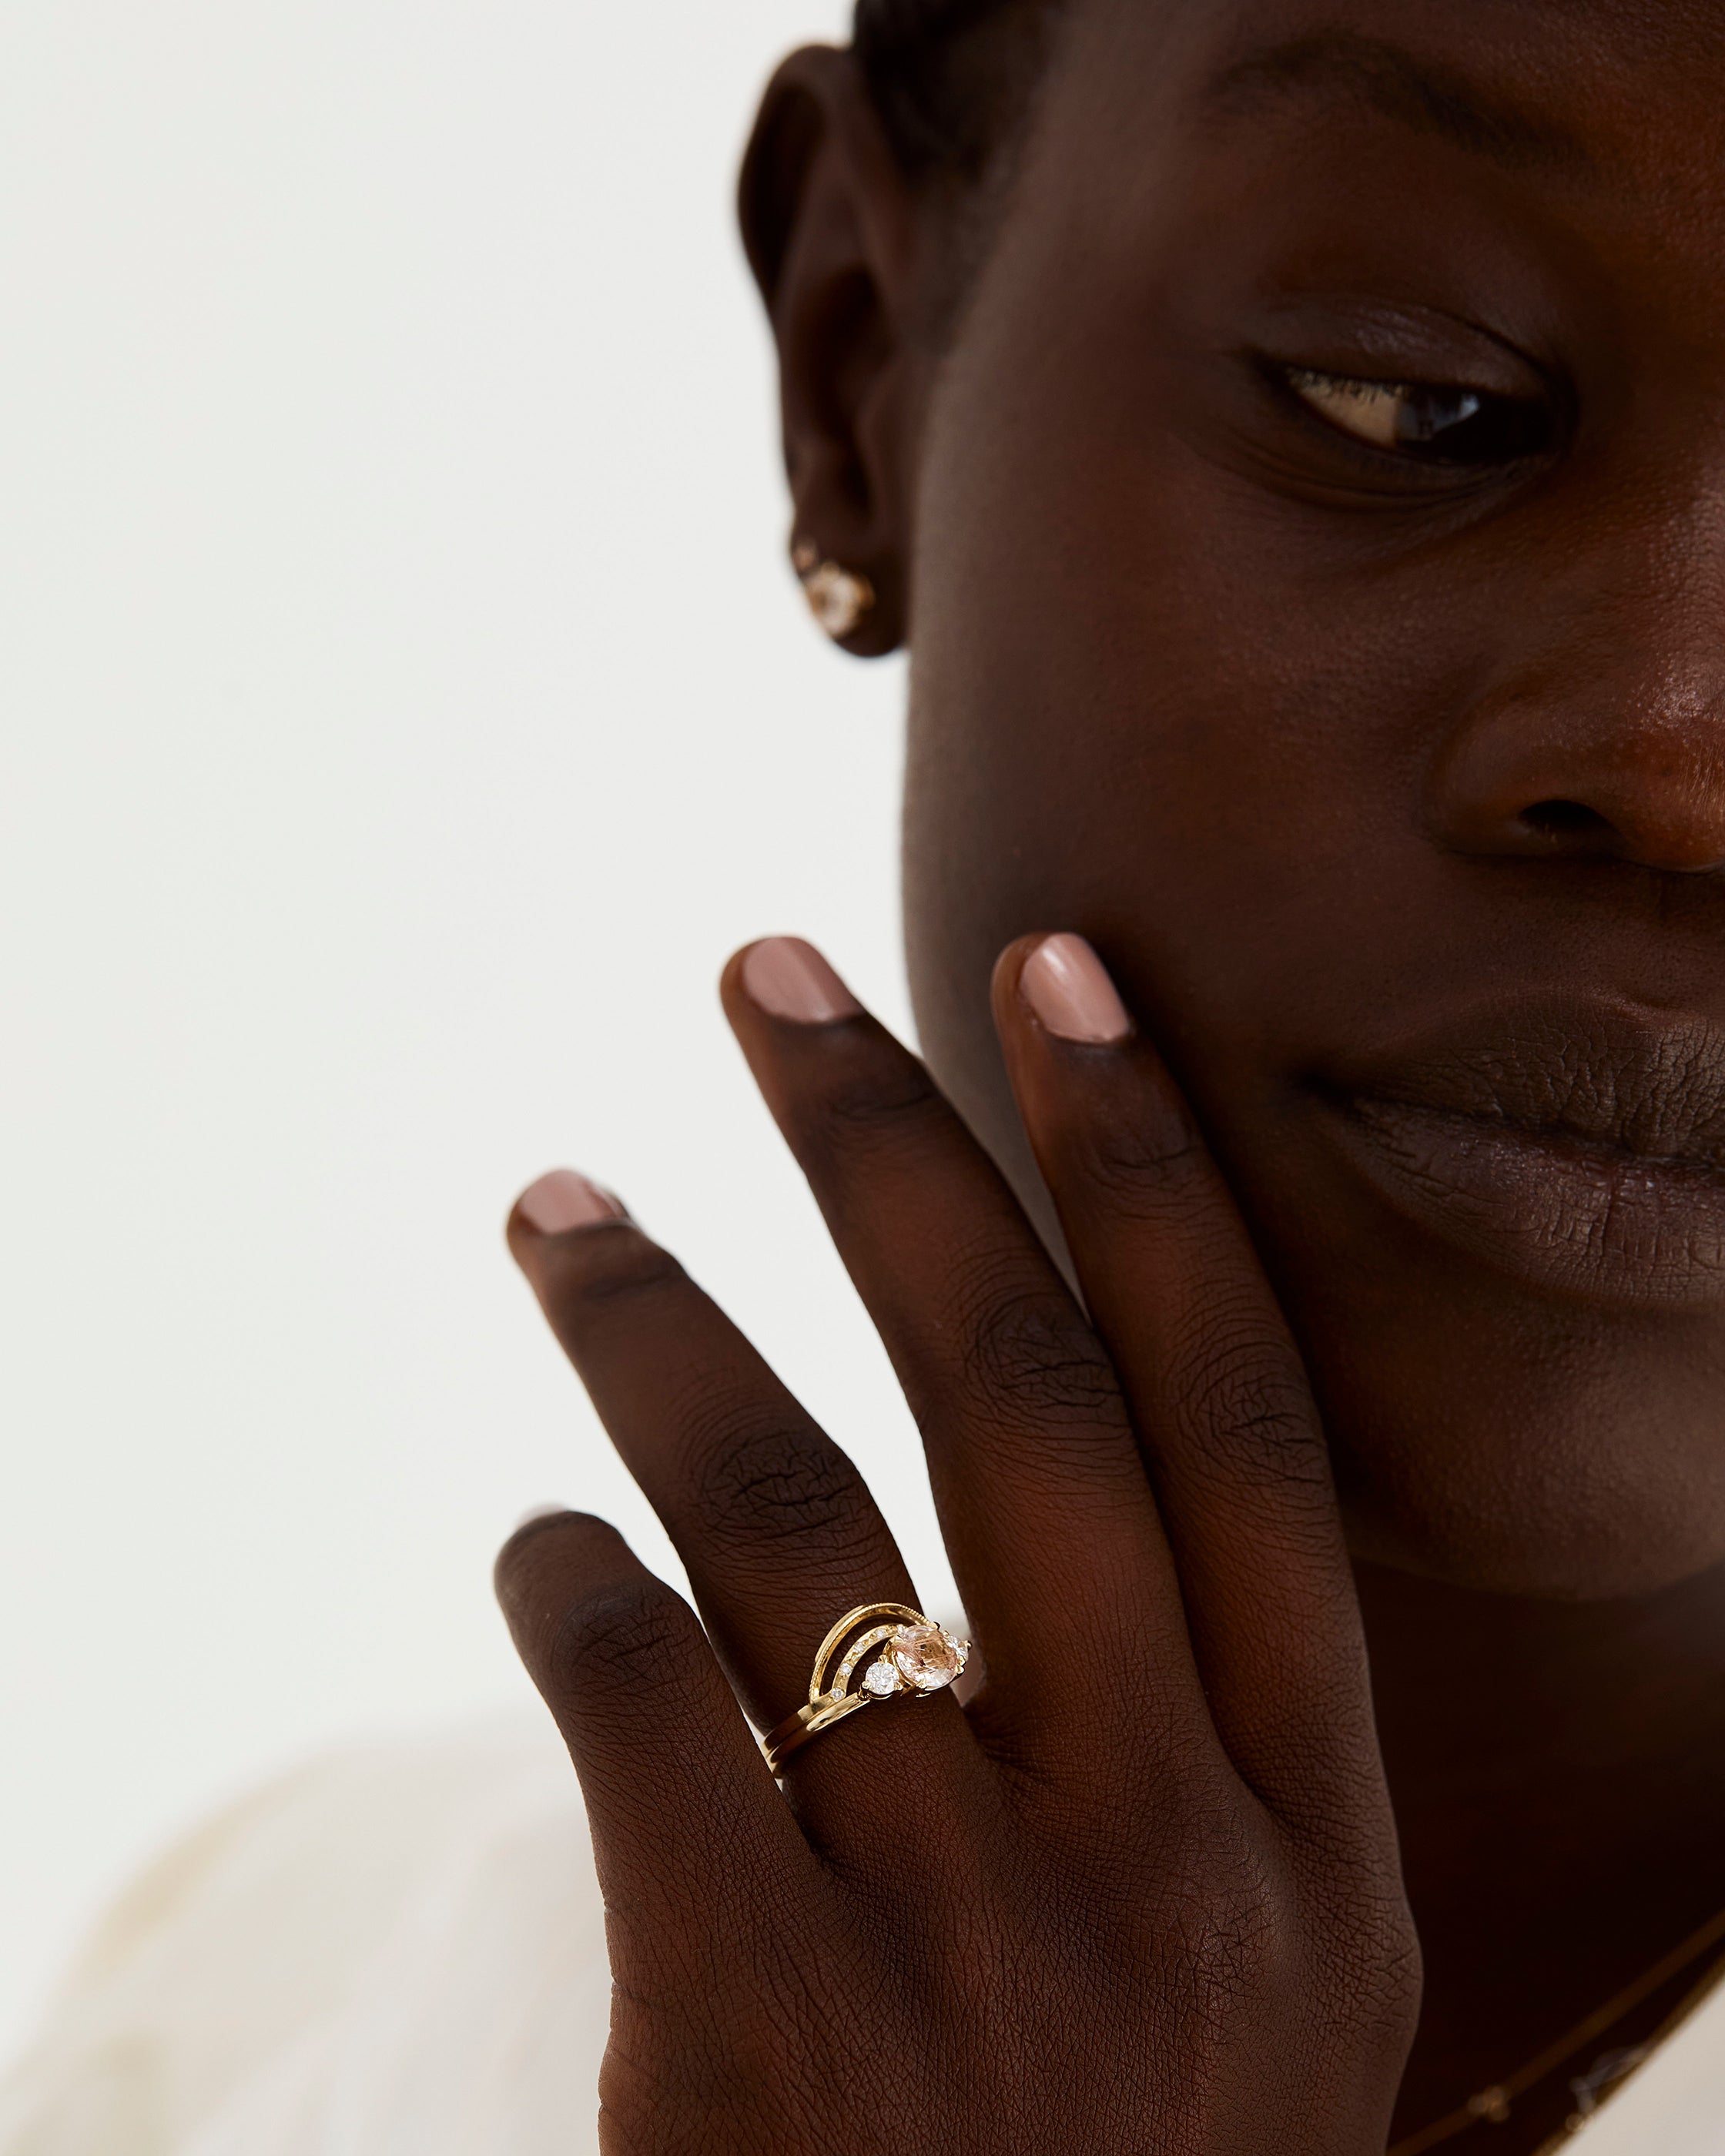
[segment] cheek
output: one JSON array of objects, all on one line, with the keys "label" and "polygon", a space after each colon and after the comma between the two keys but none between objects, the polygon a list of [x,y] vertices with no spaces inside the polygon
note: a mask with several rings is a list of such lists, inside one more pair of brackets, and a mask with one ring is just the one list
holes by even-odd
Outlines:
[{"label": "cheek", "polygon": [[1209,1036],[1221,1025],[1260,1031],[1277,996],[1308,1014],[1314,991],[1348,1015],[1348,952],[1378,920],[1386,887],[1414,901],[1431,856],[1424,833],[1424,789],[1434,747],[1499,660],[1481,648],[1471,580],[1334,559],[1319,563],[1310,523],[1148,423],[1154,408],[1085,379],[1026,380],[961,357],[982,378],[954,381],[931,429],[921,501],[912,720],[911,895],[957,907],[939,933],[962,941],[973,966],[1021,929],[1065,924],[1117,932],[1138,967],[1135,985],[1164,1022]]},{"label": "cheek", "polygon": [[1538,604],[1484,541],[1375,564],[1352,534],[1331,543],[1143,419],[1127,424],[1113,385],[1050,372],[1058,353],[994,370],[963,352],[928,436],[921,507],[906,850],[907,927],[919,1019],[935,1071],[1050,1225],[1001,1077],[986,1006],[988,969],[1006,942],[1033,929],[1076,928],[1100,944],[1204,1115],[1305,1346],[1331,1430],[1361,1553],[1480,1587],[1567,1595],[1635,1592],[1684,1577],[1725,1554],[1725,1450],[1717,1430],[1722,1327],[1710,1321],[1604,1317],[1543,1301],[1389,1219],[1312,1136],[1305,1077],[1376,1029],[1388,1004],[1425,1004],[1525,970],[1528,921],[1508,921],[1496,884],[1433,840],[1425,802],[1428,774],[1447,734],[1515,658],[1508,640]]}]

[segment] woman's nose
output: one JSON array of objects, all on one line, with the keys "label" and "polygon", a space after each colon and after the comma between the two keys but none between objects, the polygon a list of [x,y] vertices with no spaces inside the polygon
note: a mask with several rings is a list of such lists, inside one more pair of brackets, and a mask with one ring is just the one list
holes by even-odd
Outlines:
[{"label": "woman's nose", "polygon": [[1459,852],[1505,856],[1616,858],[1664,872],[1699,874],[1725,869],[1725,702],[1716,690],[1704,697],[1692,690],[1661,696],[1656,707],[1613,713],[1594,706],[1561,717],[1546,698],[1510,701],[1476,716],[1447,743],[1432,774],[1430,803],[1437,834]]}]

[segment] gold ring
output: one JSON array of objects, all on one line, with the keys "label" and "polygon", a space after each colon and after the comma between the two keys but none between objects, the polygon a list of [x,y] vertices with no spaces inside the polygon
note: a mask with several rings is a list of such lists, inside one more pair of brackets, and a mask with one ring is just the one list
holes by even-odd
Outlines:
[{"label": "gold ring", "polygon": [[786,1759],[814,1737],[871,1703],[901,1696],[923,1698],[949,1687],[964,1671],[971,1645],[908,1605],[878,1602],[853,1609],[830,1630],[817,1653],[807,1702],[761,1741],[769,1769],[778,1778]]}]

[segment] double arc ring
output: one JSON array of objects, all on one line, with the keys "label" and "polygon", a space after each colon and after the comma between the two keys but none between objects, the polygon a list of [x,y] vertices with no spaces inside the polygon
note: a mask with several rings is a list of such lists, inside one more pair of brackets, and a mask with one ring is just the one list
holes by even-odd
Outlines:
[{"label": "double arc ring", "polygon": [[788,1758],[814,1738],[869,1705],[898,1697],[927,1697],[950,1686],[964,1671],[971,1645],[913,1608],[891,1603],[877,1603],[854,1608],[830,1630],[816,1655],[807,1702],[765,1736],[761,1744],[770,1770],[778,1779]]}]

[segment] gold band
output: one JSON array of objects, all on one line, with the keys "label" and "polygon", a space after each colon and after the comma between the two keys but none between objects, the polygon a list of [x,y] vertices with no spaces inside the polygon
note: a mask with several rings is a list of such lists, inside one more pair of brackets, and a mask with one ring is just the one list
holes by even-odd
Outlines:
[{"label": "gold band", "polygon": [[852,1609],[829,1631],[815,1657],[808,1702],[761,1740],[771,1773],[779,1778],[787,1758],[816,1736],[873,1702],[900,1696],[927,1697],[950,1686],[965,1668],[970,1645],[908,1605],[880,1602]]}]

